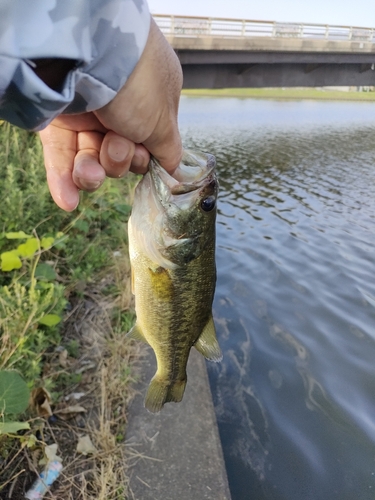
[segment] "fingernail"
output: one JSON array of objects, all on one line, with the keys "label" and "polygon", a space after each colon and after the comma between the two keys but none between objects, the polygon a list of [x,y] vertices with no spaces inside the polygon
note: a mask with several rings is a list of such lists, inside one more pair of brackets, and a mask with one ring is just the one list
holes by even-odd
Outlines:
[{"label": "fingernail", "polygon": [[108,145],[108,154],[111,159],[116,162],[121,162],[125,160],[129,152],[129,147],[127,141],[121,139],[121,138],[117,138],[111,140]]},{"label": "fingernail", "polygon": [[65,189],[62,193],[62,191],[54,196],[55,201],[59,207],[66,211],[70,212],[76,209],[78,205],[80,200],[79,196],[78,191],[65,191]]},{"label": "fingernail", "polygon": [[78,178],[81,188],[82,189],[86,191],[93,191],[97,189],[101,186],[102,182],[103,181],[89,181],[86,179]]},{"label": "fingernail", "polygon": [[131,163],[132,163],[132,166],[136,168],[143,168],[147,166],[147,161],[144,156],[136,152],[135,152],[134,156]]}]

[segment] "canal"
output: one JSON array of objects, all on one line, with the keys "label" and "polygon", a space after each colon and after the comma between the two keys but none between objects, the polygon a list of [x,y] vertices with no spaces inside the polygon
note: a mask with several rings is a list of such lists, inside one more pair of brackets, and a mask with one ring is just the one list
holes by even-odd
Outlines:
[{"label": "canal", "polygon": [[217,230],[217,260],[218,276],[214,315],[224,359],[220,364],[207,364],[233,500],[374,500],[375,494],[375,104],[356,102],[282,101],[228,98],[182,97],[180,125],[185,146],[213,153],[217,157],[220,188]]}]

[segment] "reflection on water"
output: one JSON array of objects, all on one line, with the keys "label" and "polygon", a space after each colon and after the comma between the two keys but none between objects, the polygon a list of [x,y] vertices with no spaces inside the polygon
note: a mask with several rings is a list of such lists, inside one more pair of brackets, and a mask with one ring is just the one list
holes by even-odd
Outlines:
[{"label": "reflection on water", "polygon": [[181,106],[181,127],[185,144],[217,155],[221,190],[218,220],[218,283],[214,309],[219,339],[224,352],[224,362],[208,366],[233,500],[375,499],[375,198],[375,105],[359,103],[280,102],[230,99],[185,99]]}]

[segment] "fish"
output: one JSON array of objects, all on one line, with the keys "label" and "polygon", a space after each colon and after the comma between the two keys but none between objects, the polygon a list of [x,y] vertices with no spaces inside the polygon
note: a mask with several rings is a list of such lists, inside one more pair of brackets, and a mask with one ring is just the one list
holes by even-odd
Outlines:
[{"label": "fish", "polygon": [[132,281],[132,291],[135,297],[136,323],[126,336],[145,342],[151,346],[156,357],[157,370],[149,385],[144,402],[146,409],[153,413],[158,413],[166,402],[181,402],[187,381],[186,366],[193,345],[206,359],[217,362],[222,360],[222,353],[216,337],[212,308],[216,282],[215,245],[215,228],[218,187],[215,156],[185,149],[181,162],[172,176],[152,157],[149,164],[149,169],[136,187],[131,215],[128,224],[128,234]]}]

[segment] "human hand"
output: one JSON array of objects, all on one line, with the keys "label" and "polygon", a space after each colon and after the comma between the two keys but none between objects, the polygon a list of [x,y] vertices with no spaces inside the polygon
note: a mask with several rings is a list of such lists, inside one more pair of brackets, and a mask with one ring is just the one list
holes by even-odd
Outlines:
[{"label": "human hand", "polygon": [[127,174],[130,169],[136,173],[146,173],[150,155],[148,151],[141,145],[118,135],[104,127],[92,112],[78,115],[63,115],[57,118],[45,129],[39,133],[43,144],[47,181],[51,194],[56,204],[61,208],[67,211],[75,210],[79,202],[79,190],[94,191],[102,185],[106,177],[121,177]]},{"label": "human hand", "polygon": [[136,67],[124,86],[112,101],[97,111],[76,115],[61,115],[40,133],[43,146],[48,185],[53,199],[60,208],[70,211],[75,209],[79,201],[79,190],[94,191],[104,182],[106,176],[113,177],[122,177],[130,170],[137,173],[146,173],[150,154],[154,155],[166,170],[172,173],[179,163],[182,155],[182,147],[177,122],[177,115],[182,79],[181,67],[173,50],[163,36],[152,19],[150,31],[145,49]]}]

